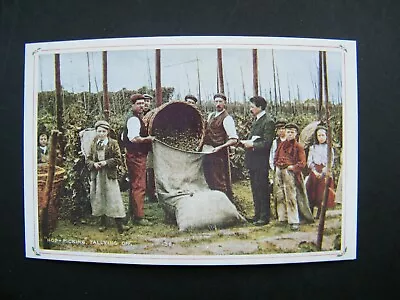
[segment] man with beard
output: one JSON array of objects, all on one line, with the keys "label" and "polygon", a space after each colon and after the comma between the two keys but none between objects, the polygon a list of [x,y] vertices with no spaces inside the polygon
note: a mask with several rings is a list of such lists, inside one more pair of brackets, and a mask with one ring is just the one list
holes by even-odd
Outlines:
[{"label": "man with beard", "polygon": [[269,161],[269,156],[271,144],[274,137],[274,133],[275,125],[271,118],[265,111],[267,103],[263,97],[255,96],[250,99],[250,111],[255,118],[249,135],[247,140],[240,142],[246,148],[245,159],[245,164],[249,171],[251,187],[253,198],[255,215],[252,220],[254,225],[261,226],[268,224],[270,219],[270,195],[268,179]]},{"label": "man with beard", "polygon": [[205,147],[212,146],[212,153],[205,156],[204,161],[204,174],[210,189],[222,191],[232,200],[233,198],[229,168],[228,147],[237,144],[238,138],[233,118],[228,113],[225,108],[226,104],[226,95],[219,93],[213,96],[216,111],[208,115],[207,124],[204,141]]},{"label": "man with beard", "polygon": [[130,99],[132,103],[132,111],[128,114],[123,133],[124,142],[126,149],[126,162],[130,179],[130,200],[131,202],[133,223],[140,225],[152,225],[149,221],[144,218],[144,202],[146,186],[146,161],[147,155],[154,137],[148,136],[146,127],[142,119],[143,115],[143,110],[145,103],[145,97],[141,94],[133,94]]}]

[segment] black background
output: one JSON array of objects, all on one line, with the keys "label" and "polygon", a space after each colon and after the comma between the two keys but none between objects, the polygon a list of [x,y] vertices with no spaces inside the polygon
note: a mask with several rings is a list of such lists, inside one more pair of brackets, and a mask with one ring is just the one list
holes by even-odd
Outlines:
[{"label": "black background", "polygon": [[[399,111],[399,62],[400,16],[397,1],[300,1],[188,1],[74,1],[31,1],[1,0],[0,108],[2,188],[0,207],[0,258],[0,299],[93,299],[126,297],[130,299],[153,298],[174,298],[181,296],[192,298],[217,298],[222,297],[247,299],[312,298],[387,297],[390,291],[397,287],[399,264],[399,198],[397,190],[399,175],[399,139],[397,118]],[[359,119],[358,255],[355,261],[257,266],[185,267],[120,265],[36,260],[24,258],[23,179],[23,162],[22,158],[24,69],[24,43],[62,40],[146,36],[173,36],[178,35],[224,35],[329,38],[357,40],[358,57]]]}]

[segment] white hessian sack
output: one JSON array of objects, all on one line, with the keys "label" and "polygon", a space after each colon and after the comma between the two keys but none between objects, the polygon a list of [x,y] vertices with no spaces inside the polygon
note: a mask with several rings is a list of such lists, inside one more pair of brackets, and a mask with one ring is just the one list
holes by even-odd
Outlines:
[{"label": "white hessian sack", "polygon": [[210,227],[214,227],[219,228],[231,225],[239,221],[243,221],[244,219],[238,212],[235,206],[231,202],[225,194],[219,191],[213,191],[209,190],[209,191],[196,192],[186,197],[182,197],[176,202],[175,213],[179,231],[185,231],[191,229],[198,229]]},{"label": "white hessian sack", "polygon": [[86,159],[90,153],[90,150],[91,144],[95,138],[97,134],[95,129],[93,128],[88,128],[79,132],[80,139],[81,145],[81,150],[85,157]]}]

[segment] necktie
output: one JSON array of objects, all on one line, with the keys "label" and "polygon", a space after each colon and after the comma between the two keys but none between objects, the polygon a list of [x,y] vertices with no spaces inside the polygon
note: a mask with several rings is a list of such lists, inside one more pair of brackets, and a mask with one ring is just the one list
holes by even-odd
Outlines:
[{"label": "necktie", "polygon": [[97,150],[102,150],[104,147],[102,139],[101,141],[100,139],[97,143]]}]

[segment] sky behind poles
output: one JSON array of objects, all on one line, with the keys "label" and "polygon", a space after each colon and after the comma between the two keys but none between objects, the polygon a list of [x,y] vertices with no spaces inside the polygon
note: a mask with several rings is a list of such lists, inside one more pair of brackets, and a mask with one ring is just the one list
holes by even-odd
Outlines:
[{"label": "sky behind poles", "polygon": [[[174,99],[182,100],[187,93],[198,95],[198,73],[200,78],[202,100],[209,100],[217,90],[217,49],[161,49],[161,83],[163,87],[175,87]],[[275,63],[277,68],[283,101],[297,99],[304,100],[318,97],[318,92],[312,84],[318,84],[318,51],[282,50],[274,50]],[[155,88],[155,50],[108,51],[108,91],[113,92],[123,89],[134,90],[144,86]],[[61,82],[63,89],[72,92],[89,91],[89,67],[90,71],[91,92],[102,91],[102,51],[97,52],[65,53],[60,55]],[[225,89],[225,94],[233,101],[243,101],[245,92],[247,99],[253,96],[253,61],[251,49],[223,49],[222,54]],[[267,99],[270,99],[270,88],[274,99],[274,86],[271,49],[258,49],[259,94]],[[337,102],[341,92],[342,70],[342,56],[341,52],[327,51],[328,82],[330,100]],[[55,89],[54,60],[54,55],[40,55],[39,66],[40,79],[39,86],[39,91],[50,91]]]}]

